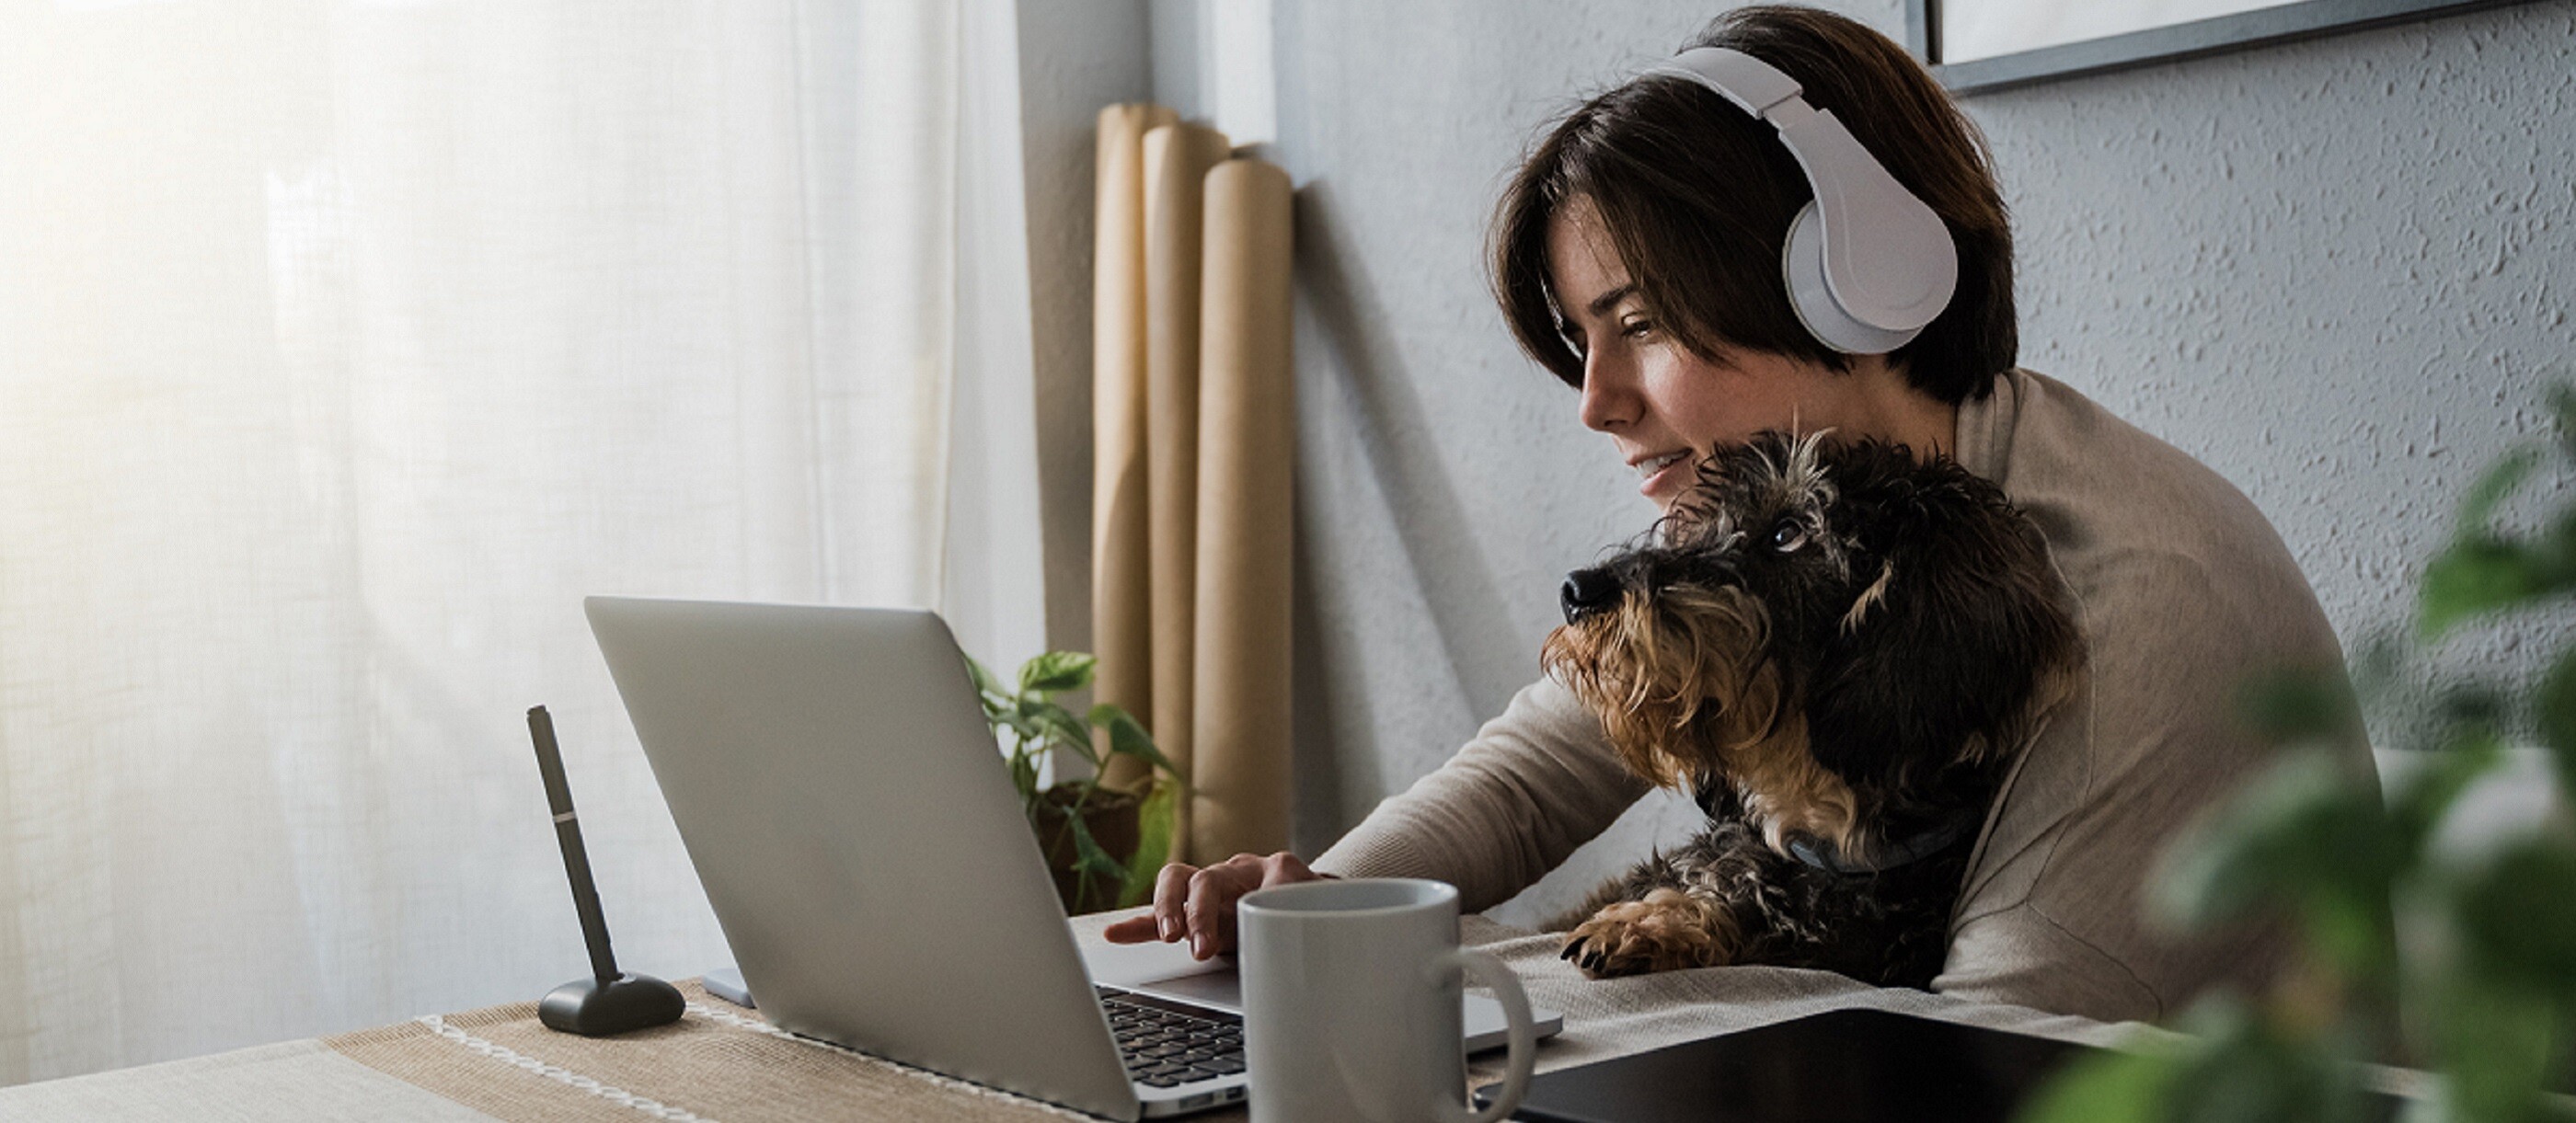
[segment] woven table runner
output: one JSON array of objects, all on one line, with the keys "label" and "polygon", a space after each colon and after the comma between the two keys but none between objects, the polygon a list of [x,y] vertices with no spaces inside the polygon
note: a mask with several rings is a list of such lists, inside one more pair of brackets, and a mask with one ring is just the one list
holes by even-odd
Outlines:
[{"label": "woven table runner", "polygon": [[694,979],[678,983],[689,1004],[685,1017],[673,1025],[598,1040],[552,1031],[538,1021],[534,1002],[433,1017],[322,1039],[329,1048],[357,1062],[500,1120],[632,1123],[644,1119],[738,1123],[796,1120],[919,1120],[928,1123],[992,1123],[1093,1118],[1042,1103],[782,1033],[749,1011],[708,995]]}]

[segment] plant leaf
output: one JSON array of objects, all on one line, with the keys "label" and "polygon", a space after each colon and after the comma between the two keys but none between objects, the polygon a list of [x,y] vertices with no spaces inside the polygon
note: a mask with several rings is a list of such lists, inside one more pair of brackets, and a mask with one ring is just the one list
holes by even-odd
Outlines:
[{"label": "plant leaf", "polygon": [[2453,913],[2476,974],[2521,994],[2576,999],[2576,907],[2576,850],[2546,836],[2513,844],[2456,886]]},{"label": "plant leaf", "polygon": [[2571,458],[2576,458],[2576,387],[2564,382],[2552,384],[2546,396],[2556,420],[2562,451]]},{"label": "plant leaf", "polygon": [[1018,698],[1011,701],[1002,713],[992,719],[999,728],[1007,728],[1023,743],[1036,741],[1041,735],[1038,712],[1046,703],[1025,698]]},{"label": "plant leaf", "polygon": [[1020,667],[1019,686],[1021,691],[1049,694],[1082,689],[1092,682],[1097,658],[1087,653],[1063,651],[1054,651],[1034,656]]},{"label": "plant leaf", "polygon": [[2149,900],[2160,920],[2193,932],[2246,916],[2267,903],[2292,906],[2312,949],[2348,972],[2372,979],[2393,968],[2395,954],[2387,912],[2389,887],[2397,861],[2388,816],[2374,782],[2365,782],[2345,760],[2328,750],[2294,751],[2221,803],[2215,816],[2190,832],[2160,859]]},{"label": "plant leaf", "polygon": [[2515,544],[2488,537],[2458,539],[2428,564],[2423,580],[2419,608],[2419,633],[2427,640],[2436,639],[2457,622],[2476,615],[2533,600],[2552,591],[2551,565],[2532,551]]},{"label": "plant leaf", "polygon": [[2497,507],[2523,484],[2538,464],[2536,450],[2526,447],[2510,450],[2491,465],[2471,487],[2463,499],[2457,517],[2455,536],[2462,539],[2492,538],[2491,523]]},{"label": "plant leaf", "polygon": [[1139,809],[1139,846],[1127,865],[1126,878],[1117,907],[1132,907],[1150,902],[1159,873],[1171,855],[1181,785],[1165,778],[1156,782]]},{"label": "plant leaf", "polygon": [[979,700],[988,722],[999,726],[1010,706],[1011,697],[989,670],[971,656],[963,656],[977,690]]},{"label": "plant leaf", "polygon": [[2535,690],[2533,716],[2541,741],[2552,754],[2557,778],[2566,806],[2576,807],[2576,644],[2564,650]]},{"label": "plant leaf", "polygon": [[2439,1000],[2439,1060],[2446,1077],[2443,1090],[2449,1118],[2468,1121],[2543,1120],[2541,1086],[2550,1064],[2553,1012],[2548,997],[2521,993],[2518,989],[2454,977]]},{"label": "plant leaf", "polygon": [[1076,850],[1072,871],[1077,881],[1075,912],[1094,911],[1095,903],[1090,901],[1093,881],[1098,878],[1119,878],[1122,889],[1126,866],[1096,842],[1077,809],[1070,809],[1066,820],[1069,834]]},{"label": "plant leaf", "polygon": [[2411,859],[2419,857],[2459,797],[2503,760],[2502,745],[2490,729],[2480,728],[2463,731],[2443,749],[2437,751],[2432,762],[2390,793],[2390,817],[2398,851]]},{"label": "plant leaf", "polygon": [[1010,756],[1009,764],[1014,785],[1024,805],[1024,810],[1034,821],[1040,796],[1038,767],[1034,754],[1026,752],[1015,752]]},{"label": "plant leaf", "polygon": [[2223,1001],[2203,1004],[2190,1011],[2184,1028],[2197,1038],[2184,1048],[2182,1065],[2164,1091],[2164,1118],[2192,1123],[2361,1123],[2366,1117],[2355,1086],[2347,1076],[2350,1057],[2340,1036],[2273,1019],[2263,1010]]},{"label": "plant leaf", "polygon": [[1104,727],[1110,732],[1110,754],[1125,755],[1142,759],[1186,783],[1186,774],[1164,756],[1142,724],[1120,707],[1111,703],[1101,703],[1093,707],[1088,717],[1092,725]]},{"label": "plant leaf", "polygon": [[2564,589],[2576,584],[2576,508],[2563,512],[2530,547],[2541,558],[2543,570],[2552,588]]},{"label": "plant leaf", "polygon": [[980,662],[967,654],[964,658],[972,679],[980,693],[1000,695],[1006,693],[1001,687],[997,678]]},{"label": "plant leaf", "polygon": [[1032,709],[1033,721],[1049,747],[1073,752],[1084,760],[1096,771],[1102,763],[1092,743],[1091,731],[1082,720],[1063,707],[1052,702],[1036,703]]},{"label": "plant leaf", "polygon": [[2169,1088],[2183,1066],[2170,1055],[2127,1052],[2110,1052],[2085,1058],[2049,1081],[2022,1109],[2015,1123],[2165,1123],[2169,1116],[2164,1109]]},{"label": "plant leaf", "polygon": [[2262,739],[2275,746],[2310,740],[2367,743],[2358,719],[2358,708],[2349,682],[2342,673],[2297,669],[2256,676],[2239,690],[2238,712]]},{"label": "plant leaf", "polygon": [[2439,688],[2433,700],[2432,712],[2438,723],[2445,745],[2457,744],[2466,739],[2479,737],[2503,727],[2509,716],[2512,704],[2499,686],[2483,681],[2472,681]]}]

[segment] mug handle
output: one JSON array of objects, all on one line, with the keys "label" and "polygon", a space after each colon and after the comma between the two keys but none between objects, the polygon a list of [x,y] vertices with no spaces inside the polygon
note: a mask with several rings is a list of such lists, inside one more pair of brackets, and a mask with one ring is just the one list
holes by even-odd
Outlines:
[{"label": "mug handle", "polygon": [[1504,1008],[1508,1020],[1506,1073],[1502,1093],[1482,1112],[1472,1112],[1465,1105],[1442,1098],[1434,1103],[1438,1116],[1445,1123],[1494,1123],[1509,1116],[1520,1104],[1533,1071],[1536,1042],[1534,1024],[1526,994],[1516,974],[1492,954],[1472,949],[1451,948],[1435,956],[1431,962],[1434,980],[1456,970],[1491,988]]}]

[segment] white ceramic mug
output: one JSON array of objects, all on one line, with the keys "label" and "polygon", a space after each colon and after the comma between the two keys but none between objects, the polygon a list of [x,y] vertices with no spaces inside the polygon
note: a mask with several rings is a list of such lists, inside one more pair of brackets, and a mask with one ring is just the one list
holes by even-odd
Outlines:
[{"label": "white ceramic mug", "polygon": [[[1458,948],[1458,890],[1444,882],[1408,879],[1356,879],[1299,883],[1255,891],[1237,902],[1238,956],[1242,984],[1251,1116],[1254,1123],[1491,1123],[1510,1115],[1523,1096],[1534,1062],[1535,1038],[1527,999],[1516,975],[1490,954]],[[1492,988],[1509,1018],[1508,1073],[1501,1096],[1481,1114],[1466,1107],[1461,1020],[1461,972]]]}]

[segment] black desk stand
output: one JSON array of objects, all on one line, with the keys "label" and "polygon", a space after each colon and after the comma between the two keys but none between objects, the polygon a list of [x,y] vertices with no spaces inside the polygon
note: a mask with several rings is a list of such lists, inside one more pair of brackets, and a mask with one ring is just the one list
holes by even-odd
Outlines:
[{"label": "black desk stand", "polygon": [[539,766],[595,976],[561,985],[540,1000],[540,1022],[555,1030],[596,1037],[672,1023],[681,1018],[685,1004],[682,996],[670,983],[648,976],[620,972],[615,964],[604,919],[579,830],[549,714],[542,705],[527,711]]}]

